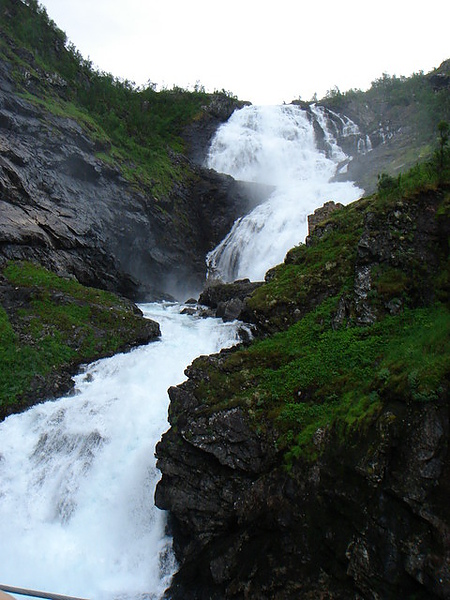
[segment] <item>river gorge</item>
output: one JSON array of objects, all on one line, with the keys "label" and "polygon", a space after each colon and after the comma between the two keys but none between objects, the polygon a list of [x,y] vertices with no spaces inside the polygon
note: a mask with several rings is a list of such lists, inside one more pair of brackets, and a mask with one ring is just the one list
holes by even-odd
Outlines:
[{"label": "river gorge", "polygon": [[445,600],[450,597],[449,321],[449,60],[431,73],[402,78],[383,75],[366,92],[332,90],[321,100],[257,107],[226,92],[138,87],[97,70],[78,53],[35,1],[3,0],[0,13],[0,427],[0,584],[98,600]]},{"label": "river gorge", "polygon": [[[145,315],[161,323],[162,340],[86,367],[77,377],[74,394],[56,401],[41,404],[20,415],[11,416],[1,425],[0,476],[3,483],[0,504],[2,538],[9,540],[0,559],[0,580],[26,587],[106,600],[118,598],[161,598],[176,565],[166,533],[164,514],[151,504],[158,476],[152,456],[158,440],[167,427],[168,388],[184,380],[183,371],[197,355],[214,353],[238,341],[239,322],[228,323],[181,314],[182,305],[165,303],[141,306]],[[230,280],[245,277],[255,280],[263,279],[265,271],[282,260],[290,246],[304,241],[307,231],[306,216],[327,198],[349,203],[363,192],[351,183],[330,182],[340,165],[349,159],[328,130],[326,153],[315,146],[314,115],[294,106],[246,107],[237,112],[217,131],[208,154],[207,166],[244,181],[271,186],[274,190],[269,199],[237,222],[221,244],[208,257],[209,268],[221,279]]]}]

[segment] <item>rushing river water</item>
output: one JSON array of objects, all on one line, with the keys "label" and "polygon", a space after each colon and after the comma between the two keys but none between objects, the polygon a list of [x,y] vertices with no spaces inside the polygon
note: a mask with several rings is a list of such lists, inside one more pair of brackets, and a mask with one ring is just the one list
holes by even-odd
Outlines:
[{"label": "rushing river water", "polygon": [[236,324],[224,324],[214,319],[199,319],[181,314],[179,305],[150,304],[142,307],[146,315],[161,323],[162,339],[129,352],[96,362],[77,378],[75,395],[41,404],[22,414],[9,417],[0,426],[0,583],[100,600],[132,598],[158,599],[166,587],[175,567],[170,541],[164,534],[164,513],[153,506],[153,494],[159,475],[155,467],[154,449],[162,433],[167,429],[168,387],[182,381],[184,368],[198,355],[213,353],[236,342]]},{"label": "rushing river water", "polygon": [[[165,515],[153,506],[153,495],[159,475],[155,467],[154,447],[167,427],[168,388],[184,380],[184,369],[197,355],[213,353],[237,341],[237,324],[181,315],[179,305],[155,304],[143,306],[146,315],[161,323],[162,340],[93,364],[77,377],[75,394],[56,401],[43,403],[21,414],[10,417],[0,424],[0,584],[42,590],[100,600],[147,600],[160,598],[176,567],[169,540],[164,533]],[[248,107],[236,112],[217,133],[209,157],[209,166],[244,180],[271,184],[276,188],[268,201],[236,223],[230,233],[208,258],[212,270],[226,280],[242,277],[262,279],[267,269],[282,261],[287,250],[306,237],[306,216],[329,199],[345,203],[355,199],[361,192],[350,183],[336,184],[330,181],[345,157],[317,108],[308,115],[298,107],[277,107]],[[326,153],[316,147],[313,119],[325,126]]]}]

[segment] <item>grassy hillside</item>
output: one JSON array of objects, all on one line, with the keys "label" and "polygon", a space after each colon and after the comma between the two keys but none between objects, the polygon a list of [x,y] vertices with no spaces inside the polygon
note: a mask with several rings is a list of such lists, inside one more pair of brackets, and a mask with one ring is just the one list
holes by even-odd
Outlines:
[{"label": "grassy hillside", "polygon": [[343,93],[336,88],[330,91],[319,103],[338,113],[345,114],[358,124],[361,131],[370,137],[372,145],[372,151],[364,155],[357,155],[349,167],[349,176],[357,181],[364,189],[374,191],[377,174],[384,171],[393,177],[415,165],[418,160],[427,160],[431,157],[439,122],[444,121],[450,122],[450,61],[446,60],[430,74],[416,73],[409,77],[400,77],[384,74],[373,82],[371,88],[365,92],[353,89]]},{"label": "grassy hillside", "polygon": [[208,414],[229,406],[243,406],[257,430],[275,428],[278,448],[284,450],[287,464],[298,455],[315,457],[318,434],[332,427],[344,438],[357,428],[367,427],[387,402],[413,403],[448,401],[450,369],[450,336],[448,239],[450,228],[450,170],[447,150],[445,168],[440,169],[439,160],[421,165],[385,186],[382,178],[377,194],[354,203],[336,212],[316,230],[307,245],[300,245],[289,252],[284,263],[269,271],[265,284],[256,290],[248,301],[247,315],[265,335],[246,347],[224,354],[216,362],[204,357],[193,364],[202,374],[196,393]]},{"label": "grassy hillside", "polygon": [[375,132],[383,125],[389,123],[390,127],[385,130],[386,135],[393,134],[397,128],[404,124],[413,125],[416,132],[429,143],[433,142],[434,133],[440,120],[450,118],[450,97],[448,93],[448,89],[450,74],[450,61],[446,60],[439,68],[428,74],[421,72],[416,73],[408,77],[384,74],[372,82],[371,88],[364,92],[360,90],[354,89],[343,92],[336,88],[332,89],[320,102],[337,112],[358,116],[358,120],[368,131]]},{"label": "grassy hillside", "polygon": [[18,88],[28,100],[38,103],[54,113],[75,118],[98,143],[98,156],[107,162],[119,165],[125,177],[156,195],[167,194],[176,183],[188,175],[186,164],[174,156],[184,149],[180,134],[186,124],[200,117],[204,106],[210,103],[214,96],[199,90],[189,92],[177,87],[157,92],[151,82],[147,87],[137,88],[132,82],[115,78],[111,74],[95,70],[91,62],[83,58],[36,0],[0,0],[1,29],[0,56],[13,65],[12,76]]},{"label": "grassy hillside", "polygon": [[70,377],[80,364],[89,362],[154,338],[159,335],[159,328],[156,323],[144,319],[131,302],[104,291],[84,287],[72,279],[64,279],[34,264],[25,262],[8,262],[0,272],[0,419],[12,412],[16,412],[40,400],[67,392],[71,386]]}]

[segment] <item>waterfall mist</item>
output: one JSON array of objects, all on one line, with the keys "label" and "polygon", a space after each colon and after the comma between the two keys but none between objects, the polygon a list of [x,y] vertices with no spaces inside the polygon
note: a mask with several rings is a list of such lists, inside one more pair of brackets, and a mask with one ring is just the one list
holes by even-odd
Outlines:
[{"label": "waterfall mist", "polygon": [[[274,185],[276,189],[267,201],[236,222],[227,236],[206,258],[210,274],[226,281],[247,277],[252,280],[262,280],[267,269],[282,262],[288,250],[304,240],[307,234],[307,216],[326,201],[332,200],[346,204],[360,197],[363,192],[351,182],[333,182],[332,179],[340,165],[348,158],[341,149],[318,107],[312,107],[311,112],[294,105],[280,106],[249,106],[235,112],[227,122],[219,128],[212,142],[207,161],[208,167],[230,175],[236,179]],[[314,128],[314,122],[323,128],[325,149],[318,149]]]}]

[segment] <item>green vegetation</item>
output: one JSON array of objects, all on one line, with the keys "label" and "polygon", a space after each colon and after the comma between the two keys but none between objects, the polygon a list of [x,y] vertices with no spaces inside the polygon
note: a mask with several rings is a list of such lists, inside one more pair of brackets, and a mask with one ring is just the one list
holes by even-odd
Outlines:
[{"label": "green vegetation", "polygon": [[384,74],[372,82],[370,89],[364,92],[355,88],[342,93],[337,87],[330,90],[320,102],[328,106],[334,110],[346,113],[346,109],[354,110],[358,108],[364,112],[363,105],[370,105],[370,113],[365,112],[368,130],[376,130],[381,122],[387,119],[395,125],[398,121],[399,115],[409,114],[414,120],[414,126],[418,131],[432,139],[440,120],[450,120],[450,101],[448,89],[433,89],[428,76],[422,72],[418,72],[409,77]]},{"label": "green vegetation", "polygon": [[[9,262],[3,270],[3,276],[7,283],[2,287],[3,304],[0,308],[0,416],[4,416],[9,409],[20,408],[34,389],[38,396],[37,382],[45,382],[46,377],[65,368],[71,370],[73,366],[111,354],[145,337],[147,322],[133,310],[131,303],[107,292],[82,286],[74,280],[62,278],[35,264],[24,262]],[[8,296],[16,299],[15,304],[22,306],[16,311],[8,312]]]},{"label": "green vegetation", "polygon": [[405,171],[415,165],[418,160],[429,160],[432,156],[437,132],[441,122],[450,122],[450,97],[448,86],[450,71],[450,60],[442,63],[439,68],[428,74],[422,72],[416,73],[409,77],[390,76],[386,74],[372,82],[372,86],[366,91],[353,89],[341,94],[338,88],[331,89],[319,103],[340,114],[344,114],[358,124],[363,132],[370,137],[374,152],[366,156],[368,167],[359,172],[360,185],[367,190],[375,190],[377,183],[370,165],[379,164],[379,171],[387,171],[389,175],[396,177],[401,171]]},{"label": "green vegetation", "polygon": [[378,175],[377,193],[380,198],[407,198],[421,191],[433,189],[436,189],[441,182],[450,180],[450,162],[449,157],[450,153],[448,132],[450,127],[446,121],[440,121],[437,127],[438,137],[437,147],[432,154],[431,160],[418,163],[405,174],[399,174],[396,178],[384,173]]},{"label": "green vegetation", "polygon": [[[434,161],[413,169],[391,185],[380,185],[379,194],[361,200],[335,212],[318,228],[309,244],[296,247],[289,252],[284,263],[270,272],[266,283],[254,292],[248,303],[250,312],[267,336],[226,355],[216,362],[200,357],[195,364],[202,376],[196,392],[208,413],[240,404],[252,420],[255,429],[275,428],[279,450],[283,451],[287,467],[295,457],[314,458],[320,450],[320,434],[330,430],[343,441],[368,427],[388,402],[401,403],[443,401],[448,395],[450,371],[450,336],[448,240],[445,234],[429,248],[416,222],[423,211],[434,216],[443,232],[447,231],[450,214],[449,159],[448,155],[443,169]],[[375,259],[370,268],[371,287],[366,299],[374,318],[370,323],[358,322],[358,308],[354,288],[359,242],[372,234],[375,247],[380,249],[385,260]],[[425,262],[424,252],[429,252],[434,264]]]},{"label": "green vegetation", "polygon": [[346,288],[352,277],[353,262],[356,249],[356,243],[361,234],[364,202],[347,209],[345,216],[353,215],[351,219],[337,213],[330,220],[331,227],[327,235],[323,237],[320,244],[313,244],[309,246],[300,245],[292,249],[286,257],[285,264],[277,266],[271,271],[268,283],[256,290],[249,301],[250,308],[258,313],[270,314],[272,324],[279,328],[286,317],[283,310],[278,319],[274,312],[274,307],[280,305],[301,307],[302,312],[311,309],[311,300],[323,290],[328,294],[333,290],[337,292]]},{"label": "green vegetation", "polygon": [[[274,421],[278,436],[278,448],[286,451],[286,462],[300,455],[315,456],[314,436],[319,429],[334,427],[344,439],[352,430],[368,425],[381,409],[384,399],[397,400],[402,402],[435,400],[444,395],[450,371],[448,344],[450,336],[450,313],[443,304],[425,308],[406,309],[399,315],[386,317],[370,326],[332,329],[331,320],[338,298],[331,298],[290,328],[232,354],[224,363],[219,371],[208,372],[208,377],[199,388],[199,394],[213,411],[230,405],[243,404],[254,420],[255,428]],[[198,359],[201,369],[205,368],[202,359]]]},{"label": "green vegetation", "polygon": [[0,42],[0,52],[14,67],[13,75],[18,86],[29,100],[45,106],[52,114],[75,117],[90,136],[99,142],[99,158],[119,167],[125,177],[138,186],[147,188],[156,196],[167,195],[175,183],[189,176],[189,170],[183,161],[173,159],[174,153],[183,151],[183,142],[180,135],[187,123],[201,117],[203,106],[208,105],[213,96],[205,93],[200,85],[190,92],[177,87],[157,92],[151,81],[145,88],[138,88],[131,82],[118,79],[107,73],[96,71],[89,60],[85,60],[72,44],[68,43],[66,35],[49,19],[45,9],[35,0],[0,0],[1,25],[6,38]]}]

